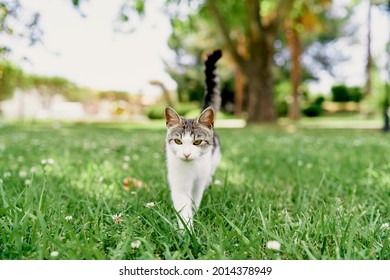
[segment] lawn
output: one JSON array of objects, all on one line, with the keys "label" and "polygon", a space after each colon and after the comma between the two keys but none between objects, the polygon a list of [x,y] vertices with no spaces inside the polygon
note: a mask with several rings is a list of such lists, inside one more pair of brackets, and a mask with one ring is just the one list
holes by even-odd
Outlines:
[{"label": "lawn", "polygon": [[[223,159],[212,184],[205,193],[199,212],[195,215],[195,233],[181,234],[178,230],[167,183],[164,156],[165,128],[144,129],[128,125],[64,125],[60,128],[45,124],[3,125],[0,129],[0,259],[390,259],[390,206],[390,136],[371,130],[334,130],[306,129],[284,131],[283,128],[251,126],[244,129],[217,129],[222,143]],[[280,250],[267,248],[266,243],[273,240],[280,243]]]}]

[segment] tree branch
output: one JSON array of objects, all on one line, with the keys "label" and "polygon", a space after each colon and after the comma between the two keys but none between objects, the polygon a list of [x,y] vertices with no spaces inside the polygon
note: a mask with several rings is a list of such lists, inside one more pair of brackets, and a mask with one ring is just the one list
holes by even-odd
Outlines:
[{"label": "tree branch", "polygon": [[262,31],[262,25],[260,15],[260,8],[259,1],[257,0],[247,0],[247,5],[249,28],[249,32],[250,38],[254,41],[258,41],[260,37],[260,35]]},{"label": "tree branch", "polygon": [[246,7],[248,22],[247,20],[248,25],[247,29],[249,41],[249,49],[250,55],[252,59],[258,56],[258,52],[261,51],[261,41],[264,31],[261,20],[260,13],[260,4],[259,0],[246,0]]},{"label": "tree branch", "polygon": [[229,51],[233,57],[233,59],[240,65],[244,64],[244,59],[240,55],[237,50],[235,45],[230,37],[229,32],[225,23],[220,13],[219,12],[214,0],[207,0],[206,3],[207,7],[212,15],[216,21],[216,22],[220,29]]},{"label": "tree branch", "polygon": [[270,25],[271,28],[276,32],[281,24],[283,24],[284,20],[288,17],[288,14],[291,10],[294,4],[294,0],[289,0],[285,1],[283,0],[279,0],[277,6],[277,12],[275,17],[272,21]]}]

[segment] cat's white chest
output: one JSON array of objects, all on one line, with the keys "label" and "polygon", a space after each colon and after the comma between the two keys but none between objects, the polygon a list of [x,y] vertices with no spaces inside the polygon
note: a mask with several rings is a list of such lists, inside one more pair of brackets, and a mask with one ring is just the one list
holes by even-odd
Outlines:
[{"label": "cat's white chest", "polygon": [[[181,188],[174,183],[184,182],[192,182],[204,179],[205,180],[209,179],[212,175],[211,160],[211,152],[206,153],[202,157],[195,159],[191,161],[186,161],[178,158],[171,152],[167,150],[167,159],[168,175],[171,187],[175,188]],[[187,183],[182,184],[187,186]]]}]

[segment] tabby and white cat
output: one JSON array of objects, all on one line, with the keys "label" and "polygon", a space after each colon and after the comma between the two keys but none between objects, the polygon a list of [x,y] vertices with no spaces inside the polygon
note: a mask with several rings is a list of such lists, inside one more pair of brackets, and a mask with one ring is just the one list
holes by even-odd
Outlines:
[{"label": "tabby and white cat", "polygon": [[214,123],[215,115],[220,106],[221,100],[219,86],[219,79],[215,72],[216,68],[215,64],[223,54],[219,49],[208,56],[205,62],[205,94],[203,108],[201,113],[197,119],[187,119],[178,115],[174,109],[167,107],[165,111],[167,131],[166,144],[166,150],[168,177],[171,193],[171,197],[176,211],[180,213],[179,226],[182,230],[186,226],[191,229],[193,225],[192,219],[195,211],[199,208],[202,199],[203,193],[210,183],[213,175],[220,161],[221,157],[220,146],[218,138],[214,132]]}]

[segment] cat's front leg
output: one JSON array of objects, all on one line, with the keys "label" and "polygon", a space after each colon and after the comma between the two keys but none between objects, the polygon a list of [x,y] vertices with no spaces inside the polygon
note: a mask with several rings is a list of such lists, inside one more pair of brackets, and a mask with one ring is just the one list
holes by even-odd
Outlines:
[{"label": "cat's front leg", "polygon": [[[171,194],[175,210],[180,214],[181,220],[179,217],[178,220],[179,227],[182,231],[184,229],[186,224],[187,228],[192,228],[193,209],[192,208],[192,199],[189,194],[189,193],[182,191],[172,191]],[[184,226],[183,221],[185,224],[185,225]]]},{"label": "cat's front leg", "polygon": [[210,181],[211,175],[210,178],[201,178],[197,180],[192,191],[193,196],[193,200],[195,211],[199,209],[201,201],[202,201],[203,194],[204,192],[211,180]]}]

